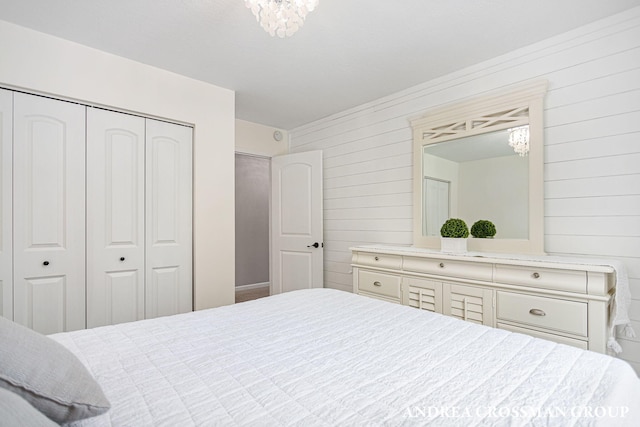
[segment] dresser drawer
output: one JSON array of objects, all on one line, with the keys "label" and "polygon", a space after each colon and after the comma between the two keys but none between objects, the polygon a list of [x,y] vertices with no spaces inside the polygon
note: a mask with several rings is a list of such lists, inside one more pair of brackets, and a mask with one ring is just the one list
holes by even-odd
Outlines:
[{"label": "dresser drawer", "polygon": [[452,260],[423,258],[415,257],[410,257],[404,256],[403,270],[408,271],[424,273],[442,276],[464,278],[485,281],[492,281],[492,265],[483,263],[473,262],[464,262]]},{"label": "dresser drawer", "polygon": [[398,276],[363,270],[358,271],[358,290],[397,299],[401,297],[400,288],[401,278]]},{"label": "dresser drawer", "polygon": [[514,332],[529,335],[538,338],[544,339],[562,344],[573,346],[579,348],[586,350],[588,349],[588,345],[587,341],[579,340],[558,335],[541,332],[536,330],[519,327],[508,324],[501,323],[497,323],[496,328]]},{"label": "dresser drawer", "polygon": [[402,264],[402,257],[395,255],[380,254],[374,253],[358,252],[357,255],[356,264],[369,266],[382,268],[395,269],[400,269]]},{"label": "dresser drawer", "polygon": [[507,284],[522,285],[533,287],[566,291],[570,292],[587,293],[587,276],[586,271],[560,270],[544,268],[524,267],[496,264],[495,269],[495,282]]},{"label": "dresser drawer", "polygon": [[539,327],[547,329],[587,337],[587,303],[572,301],[509,292],[497,291],[497,318],[503,320]]}]

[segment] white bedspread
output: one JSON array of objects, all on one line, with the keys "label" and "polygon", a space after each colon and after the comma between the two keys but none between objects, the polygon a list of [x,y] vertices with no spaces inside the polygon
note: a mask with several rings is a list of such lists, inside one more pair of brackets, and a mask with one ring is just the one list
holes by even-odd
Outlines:
[{"label": "white bedspread", "polygon": [[627,363],[611,357],[521,335],[464,322],[449,317],[334,290],[316,289],[289,293],[227,307],[51,336],[76,354],[100,382],[113,407],[108,413],[77,424],[85,426],[147,426],[232,425],[268,426],[451,425],[461,426],[484,425],[639,425],[640,381]]}]

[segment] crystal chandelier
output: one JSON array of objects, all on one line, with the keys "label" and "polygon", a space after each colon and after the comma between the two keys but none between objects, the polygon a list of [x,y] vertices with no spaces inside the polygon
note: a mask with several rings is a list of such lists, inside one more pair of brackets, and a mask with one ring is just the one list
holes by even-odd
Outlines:
[{"label": "crystal chandelier", "polygon": [[527,125],[517,127],[508,129],[509,135],[509,144],[519,156],[523,157],[527,155],[529,151],[529,142],[530,138],[528,125]]},{"label": "crystal chandelier", "polygon": [[307,14],[313,11],[320,0],[245,0],[245,5],[250,8],[256,19],[264,29],[272,36],[278,35],[281,39],[292,35],[303,25]]}]

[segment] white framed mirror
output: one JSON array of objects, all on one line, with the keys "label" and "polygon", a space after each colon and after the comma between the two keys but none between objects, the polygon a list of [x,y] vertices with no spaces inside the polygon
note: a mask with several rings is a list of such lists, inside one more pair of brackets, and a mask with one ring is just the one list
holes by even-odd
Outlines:
[{"label": "white framed mirror", "polygon": [[470,237],[468,243],[469,251],[544,254],[543,145],[543,101],[548,82],[541,80],[523,84],[478,98],[430,110],[411,121],[414,140],[414,246],[435,249],[440,249],[440,227],[447,218],[462,218],[470,228],[475,221],[483,219],[492,221],[498,230],[494,238],[484,239]]}]

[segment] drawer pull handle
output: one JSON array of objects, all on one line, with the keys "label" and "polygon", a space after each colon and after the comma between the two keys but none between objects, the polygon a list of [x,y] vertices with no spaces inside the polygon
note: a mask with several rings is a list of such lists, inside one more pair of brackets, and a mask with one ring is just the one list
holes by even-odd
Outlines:
[{"label": "drawer pull handle", "polygon": [[534,279],[538,279],[540,276],[541,275],[537,272],[534,272],[532,275],[532,276]]},{"label": "drawer pull handle", "polygon": [[374,259],[375,261],[379,261],[379,257],[377,256],[375,256]]},{"label": "drawer pull handle", "polygon": [[537,309],[531,309],[529,312],[530,314],[538,316],[546,316],[546,314],[543,310]]},{"label": "drawer pull handle", "polygon": [[445,266],[445,264],[441,262],[440,264],[439,262],[439,267],[442,268],[446,267]]},{"label": "drawer pull handle", "polygon": [[378,281],[374,281],[373,283],[375,287],[376,286],[378,287],[382,286],[382,283]]}]

